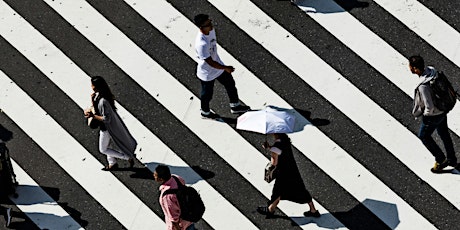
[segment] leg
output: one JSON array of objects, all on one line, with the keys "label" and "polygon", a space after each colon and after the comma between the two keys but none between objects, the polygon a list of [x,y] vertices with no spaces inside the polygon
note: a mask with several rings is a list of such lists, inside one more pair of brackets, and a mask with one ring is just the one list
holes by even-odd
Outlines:
[{"label": "leg", "polygon": [[279,197],[273,201],[268,207],[268,211],[273,213],[276,209],[278,204],[279,204],[281,197]]},{"label": "leg", "polygon": [[104,154],[107,155],[107,159],[109,164],[109,166],[111,166],[117,163],[116,158],[127,160],[129,160],[129,158],[126,154],[116,151],[112,149],[108,148],[111,138],[111,137],[108,131],[100,131],[99,144],[99,151]]},{"label": "leg", "polygon": [[432,154],[435,158],[436,162],[441,163],[445,160],[445,157],[442,151],[433,139],[431,135],[437,127],[438,126],[436,117],[430,117],[424,116],[422,120],[422,122],[418,136],[422,142]]},{"label": "leg", "polygon": [[213,94],[214,80],[210,81],[204,81],[200,80],[201,82],[201,109],[202,113],[206,113],[210,112],[209,104],[212,98]]},{"label": "leg", "polygon": [[436,130],[441,139],[442,140],[446,151],[447,159],[452,162],[457,162],[457,158],[456,158],[452,140],[450,135],[449,132],[447,122],[447,117],[448,116],[444,115],[444,118],[438,126]]},{"label": "leg", "polygon": [[232,107],[237,106],[239,102],[238,94],[237,91],[236,87],[235,82],[231,74],[225,71],[216,79],[225,87],[225,88],[228,95],[231,106]]}]

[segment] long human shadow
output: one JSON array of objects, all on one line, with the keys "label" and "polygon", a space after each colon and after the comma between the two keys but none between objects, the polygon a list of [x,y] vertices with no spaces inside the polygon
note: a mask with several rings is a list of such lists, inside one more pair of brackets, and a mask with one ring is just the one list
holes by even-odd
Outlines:
[{"label": "long human shadow", "polygon": [[381,220],[383,224],[387,225],[391,229],[396,229],[400,222],[400,221],[396,204],[370,199],[366,199],[362,202],[351,209],[343,212],[334,212],[323,214],[318,218],[298,216],[300,217],[290,217],[302,226],[303,225],[312,224],[316,224],[318,227],[330,229],[336,229],[346,227],[353,229],[362,229],[364,230],[371,229],[370,226],[364,224],[357,226],[345,226],[341,223],[337,221],[336,217],[345,216],[348,218],[353,217],[353,215],[359,215],[362,213],[358,210],[362,210],[363,206],[368,207],[372,207],[372,210],[374,210],[374,214]]},{"label": "long human shadow", "polygon": [[[60,196],[60,190],[57,188],[47,187],[43,186],[43,187],[28,185],[23,185],[19,184],[16,190],[18,194],[18,198],[13,198],[14,204],[19,205],[30,205],[48,203],[54,201],[70,215],[68,216],[59,216],[52,214],[48,213],[28,212],[26,214],[22,213],[14,212],[12,216],[16,219],[17,217],[25,219],[25,214],[30,219],[39,219],[47,222],[48,223],[62,223],[64,219],[72,218],[76,222],[82,227],[86,227],[88,225],[88,221],[81,219],[82,214],[77,210],[71,207],[65,202],[59,202]],[[37,196],[37,189],[43,189],[46,193],[52,200],[50,200],[45,197],[41,196]]]},{"label": "long human shadow", "polygon": [[345,11],[350,11],[357,8],[365,8],[369,6],[370,3],[356,0],[345,0],[329,1],[307,0],[298,0],[294,2],[298,7],[307,13],[320,13],[324,14],[337,13],[341,13]]}]

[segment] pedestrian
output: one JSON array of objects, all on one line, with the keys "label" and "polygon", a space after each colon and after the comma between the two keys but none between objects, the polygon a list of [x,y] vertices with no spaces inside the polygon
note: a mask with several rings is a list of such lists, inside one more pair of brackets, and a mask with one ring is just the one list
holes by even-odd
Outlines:
[{"label": "pedestrian", "polygon": [[[106,81],[101,76],[91,77],[91,86],[94,92],[91,95],[91,101],[95,111],[94,114],[90,109],[84,110],[85,117],[96,119],[100,129],[99,136],[99,151],[107,156],[108,165],[101,170],[110,171],[118,168],[117,159],[128,160],[130,169],[134,166],[135,150],[137,145],[136,141],[129,132],[126,126],[116,111],[115,103],[115,99]],[[118,151],[109,147],[111,141],[122,151]]]},{"label": "pedestrian", "polygon": [[291,144],[289,137],[284,133],[275,133],[273,136],[275,140],[273,145],[271,146],[266,142],[262,144],[263,148],[270,151],[271,155],[271,161],[272,165],[276,166],[278,171],[276,176],[271,198],[267,206],[258,207],[257,211],[269,218],[273,217],[277,206],[280,200],[286,200],[302,204],[308,203],[309,207],[309,211],[304,212],[304,216],[309,217],[320,217],[320,213],[315,207],[311,196],[304,184],[293,155]]},{"label": "pedestrian", "polygon": [[156,167],[153,175],[155,180],[156,181],[161,184],[159,188],[160,194],[159,202],[162,208],[163,212],[165,216],[165,221],[167,230],[194,230],[195,228],[194,223],[180,218],[181,211],[179,203],[176,194],[169,194],[163,195],[164,192],[170,189],[178,189],[178,185],[176,181],[173,177],[174,176],[184,185],[185,185],[184,179],[178,175],[171,175],[169,167],[165,165],[161,164]]},{"label": "pedestrian", "polygon": [[216,113],[212,112],[209,105],[213,95],[214,81],[217,80],[224,86],[228,95],[230,103],[231,113],[236,114],[245,112],[249,110],[248,106],[241,105],[239,99],[234,79],[231,74],[235,69],[231,66],[224,65],[217,52],[217,45],[216,34],[211,20],[208,15],[203,14],[199,14],[194,17],[194,23],[199,29],[195,42],[195,49],[198,57],[197,76],[200,80],[201,84],[201,116],[204,118],[210,118],[212,119],[220,117]]},{"label": "pedestrian", "polygon": [[[422,117],[418,136],[423,143],[435,158],[435,162],[434,167],[430,170],[433,172],[440,172],[444,168],[448,166],[457,167],[457,161],[451,137],[448,130],[447,119],[447,113],[437,108],[434,104],[432,97],[433,93],[429,85],[429,81],[433,79],[439,72],[433,67],[429,66],[425,67],[424,59],[420,55],[416,55],[409,57],[409,68],[412,73],[419,76],[419,81],[415,89],[414,100],[412,114],[417,118]],[[445,149],[447,157],[446,157],[441,149],[433,139],[432,134],[436,130],[442,141]]]}]

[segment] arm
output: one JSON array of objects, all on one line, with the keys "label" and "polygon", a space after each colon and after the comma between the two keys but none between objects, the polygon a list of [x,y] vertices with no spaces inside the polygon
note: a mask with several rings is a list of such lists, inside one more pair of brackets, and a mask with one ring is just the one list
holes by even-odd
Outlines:
[{"label": "arm", "polygon": [[431,90],[428,85],[420,85],[419,89],[420,93],[421,101],[422,99],[425,109],[424,107],[423,115],[425,116],[433,114],[435,106],[434,105],[431,94]]},{"label": "arm", "polygon": [[176,195],[172,194],[169,194],[162,197],[163,201],[163,204],[165,204],[164,210],[166,218],[170,220],[172,224],[174,229],[180,230],[180,208]]},{"label": "arm", "polygon": [[271,164],[275,166],[277,165],[278,161],[278,157],[281,153],[281,150],[279,148],[275,147],[269,145],[268,142],[264,142],[262,145],[264,149],[269,150],[271,154]]},{"label": "arm", "polygon": [[205,59],[205,62],[211,66],[212,67],[218,69],[222,69],[227,72],[230,73],[232,73],[234,71],[234,67],[232,66],[228,66],[222,65],[219,63],[215,61],[209,56],[209,57]]}]

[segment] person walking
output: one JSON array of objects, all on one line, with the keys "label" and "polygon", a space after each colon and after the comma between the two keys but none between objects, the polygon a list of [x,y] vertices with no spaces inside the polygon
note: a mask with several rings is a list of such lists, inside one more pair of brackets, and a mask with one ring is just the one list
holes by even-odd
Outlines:
[{"label": "person walking", "polygon": [[178,189],[179,186],[173,176],[177,178],[185,186],[185,182],[183,178],[177,175],[171,175],[169,167],[160,163],[155,169],[153,174],[155,181],[161,184],[159,188],[160,194],[159,202],[162,208],[163,212],[165,216],[165,221],[167,230],[194,230],[195,228],[194,223],[180,218],[181,211],[179,203],[176,194],[164,194],[166,190],[173,189]]},{"label": "person walking", "polygon": [[[112,93],[106,81],[100,76],[95,76],[91,78],[91,86],[94,92],[91,95],[91,99],[95,112],[94,114],[90,109],[85,110],[84,114],[86,118],[92,118],[98,121],[99,129],[100,127],[99,138],[99,151],[107,156],[108,165],[101,170],[110,171],[118,168],[117,159],[127,160],[131,169],[134,165],[135,151],[137,143],[128,130],[126,126],[116,111],[114,95]],[[122,151],[119,151],[109,148],[110,140]]]},{"label": "person walking", "polygon": [[266,215],[267,219],[273,217],[277,206],[281,200],[287,200],[302,204],[308,203],[309,207],[309,211],[304,212],[304,216],[309,217],[320,217],[320,213],[315,207],[311,196],[304,184],[299,171],[293,155],[290,139],[285,133],[275,133],[273,136],[275,140],[273,145],[271,146],[266,142],[262,144],[263,148],[270,151],[271,155],[271,161],[272,165],[276,166],[278,170],[270,201],[269,201],[267,206],[258,207],[257,210],[260,214]]},{"label": "person walking", "polygon": [[249,110],[249,107],[241,104],[240,103],[234,79],[231,74],[235,69],[231,66],[224,65],[217,52],[217,45],[216,34],[211,20],[207,14],[199,14],[194,17],[194,23],[199,29],[195,42],[195,48],[198,59],[197,72],[197,76],[200,80],[201,84],[201,116],[204,118],[217,118],[220,116],[211,111],[209,105],[213,95],[214,83],[215,80],[219,81],[226,89],[230,103],[231,113],[236,114],[245,112]]},{"label": "person walking", "polygon": [[[415,55],[408,58],[409,62],[409,68],[412,73],[419,76],[419,81],[415,89],[414,100],[412,114],[417,118],[421,117],[421,125],[419,131],[418,136],[423,143],[435,158],[435,162],[434,167],[430,169],[433,172],[439,172],[447,166],[457,167],[457,161],[451,137],[448,130],[447,119],[447,113],[437,108],[434,104],[432,97],[433,93],[429,85],[429,81],[433,79],[439,72],[433,67],[429,66],[425,67],[424,59],[420,55]],[[445,149],[447,157],[446,157],[441,149],[433,139],[432,134],[436,130],[442,141]]]}]

